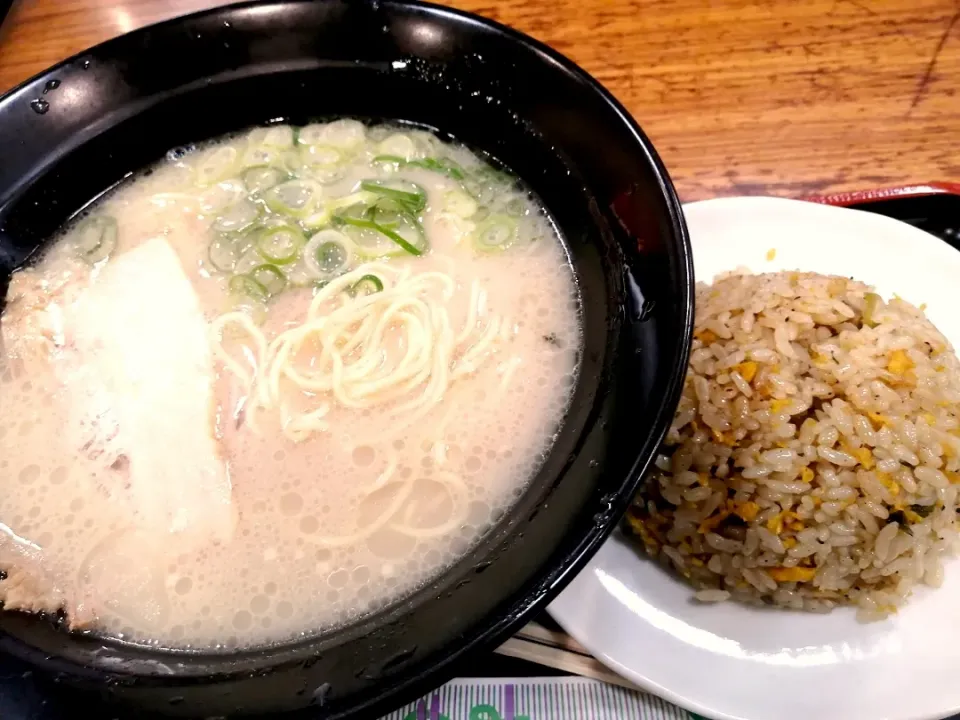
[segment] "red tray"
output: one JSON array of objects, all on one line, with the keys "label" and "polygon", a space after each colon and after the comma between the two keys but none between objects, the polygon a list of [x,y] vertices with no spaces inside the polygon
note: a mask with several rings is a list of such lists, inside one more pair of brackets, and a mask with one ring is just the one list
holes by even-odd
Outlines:
[{"label": "red tray", "polygon": [[910,224],[938,237],[956,249],[960,250],[960,183],[940,182],[927,183],[809,197],[810,201],[858,209],[891,217]]},{"label": "red tray", "polygon": [[[911,200],[947,195],[960,196],[960,183],[937,182],[922,184],[910,185],[816,196],[808,197],[810,201],[842,206],[866,206],[878,202],[887,202],[893,200]],[[866,207],[862,209],[873,209]]]}]

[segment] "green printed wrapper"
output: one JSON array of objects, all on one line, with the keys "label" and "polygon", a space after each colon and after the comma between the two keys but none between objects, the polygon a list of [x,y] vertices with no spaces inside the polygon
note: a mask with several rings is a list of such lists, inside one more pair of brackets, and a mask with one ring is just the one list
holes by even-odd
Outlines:
[{"label": "green printed wrapper", "polygon": [[493,679],[461,679],[452,681],[421,699],[387,716],[382,720],[702,720],[697,716],[646,693],[579,677],[565,678]]}]

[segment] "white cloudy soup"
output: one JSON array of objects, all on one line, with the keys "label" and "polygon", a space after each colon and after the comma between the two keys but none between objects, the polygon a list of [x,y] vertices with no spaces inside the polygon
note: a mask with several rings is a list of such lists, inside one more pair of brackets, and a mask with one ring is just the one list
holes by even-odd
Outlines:
[{"label": "white cloudy soup", "polygon": [[165,161],[97,201],[56,240],[40,262],[13,274],[3,316],[0,379],[0,598],[7,609],[64,613],[71,627],[171,648],[224,648],[269,644],[328,629],[385,607],[435,577],[471,547],[524,491],[556,435],[575,383],[580,343],[576,287],[563,247],[547,216],[520,183],[468,150],[421,130],[340,120],[297,128],[277,124],[170,154]]}]

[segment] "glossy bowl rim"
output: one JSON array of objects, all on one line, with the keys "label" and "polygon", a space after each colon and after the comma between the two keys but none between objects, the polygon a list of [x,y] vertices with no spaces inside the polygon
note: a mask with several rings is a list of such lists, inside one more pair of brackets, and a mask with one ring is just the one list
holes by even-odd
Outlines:
[{"label": "glossy bowl rim", "polygon": [[[601,83],[571,60],[538,40],[499,22],[473,13],[419,0],[360,0],[368,6],[389,6],[425,11],[468,32],[473,27],[481,27],[505,37],[509,42],[526,46],[542,61],[589,87],[611,113],[610,121],[620,123],[646,158],[665,207],[674,247],[670,251],[675,257],[683,288],[678,294],[682,300],[682,328],[668,354],[679,362],[669,373],[669,380],[659,392],[659,407],[651,424],[653,430],[634,454],[636,459],[631,470],[622,481],[608,522],[591,530],[564,556],[534,575],[530,581],[540,592],[526,592],[498,617],[490,617],[444,652],[426,673],[405,678],[385,694],[393,696],[440,676],[445,669],[465,655],[503,640],[544,607],[589,560],[616,526],[644,474],[653,462],[656,451],[666,434],[681,393],[692,339],[695,288],[691,247],[679,199],[665,167],[650,141],[628,111]],[[15,102],[34,84],[77,62],[93,50],[105,50],[131,36],[165,26],[172,27],[187,20],[229,15],[254,7],[273,7],[309,4],[314,0],[246,0],[175,17],[140,27],[81,51],[24,81],[0,96],[0,106]],[[297,644],[308,647],[318,642],[314,637],[278,646],[290,649]],[[359,630],[376,618],[374,614],[349,625]],[[232,653],[218,656],[225,665],[238,656]],[[268,648],[257,648],[246,652],[261,654]],[[207,661],[217,662],[213,656],[206,656]]]}]

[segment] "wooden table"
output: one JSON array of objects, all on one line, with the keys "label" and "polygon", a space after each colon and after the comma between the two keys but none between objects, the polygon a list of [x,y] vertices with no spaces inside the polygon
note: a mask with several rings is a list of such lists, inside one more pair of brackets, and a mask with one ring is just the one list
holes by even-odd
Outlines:
[{"label": "wooden table", "polygon": [[[638,119],[663,156],[684,200],[739,194],[803,195],[933,180],[960,180],[960,2],[949,0],[455,0],[449,4],[486,15],[535,36],[572,58],[606,85]],[[219,4],[216,0],[17,0],[0,32],[0,93],[48,66],[104,39],[175,15]]]}]

